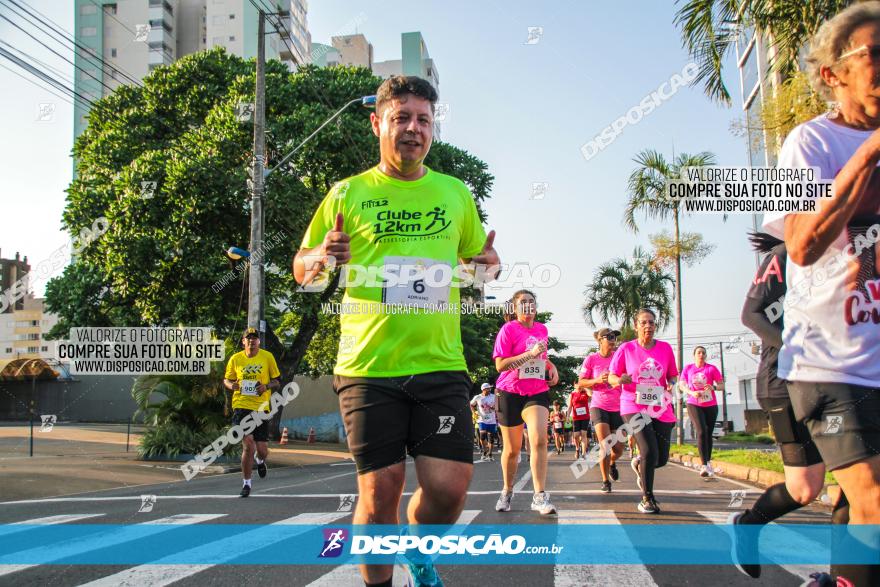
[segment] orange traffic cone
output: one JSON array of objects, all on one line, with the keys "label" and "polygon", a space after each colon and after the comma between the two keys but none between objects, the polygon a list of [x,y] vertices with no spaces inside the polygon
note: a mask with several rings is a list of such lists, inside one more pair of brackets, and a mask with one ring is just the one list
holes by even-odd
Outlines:
[{"label": "orange traffic cone", "polygon": [[280,445],[284,445],[288,444],[288,428],[284,426],[281,438],[279,443]]},{"label": "orange traffic cone", "polygon": [[311,444],[315,443],[315,431],[313,427],[310,427],[309,433],[308,434],[307,443]]}]

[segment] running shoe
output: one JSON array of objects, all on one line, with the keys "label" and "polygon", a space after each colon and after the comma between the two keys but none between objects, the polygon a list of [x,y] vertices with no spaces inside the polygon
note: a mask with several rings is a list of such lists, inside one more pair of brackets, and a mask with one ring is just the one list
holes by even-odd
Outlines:
[{"label": "running shoe", "polygon": [[615,481],[615,482],[619,481],[619,472],[617,468],[616,463],[611,463],[610,468],[610,472],[609,472],[611,480]]},{"label": "running shoe", "polygon": [[[757,560],[757,554],[756,546],[753,542],[746,540],[744,533],[738,532],[733,527],[732,531],[731,550],[731,557],[737,569],[744,574],[754,579],[760,578],[761,572],[761,565],[754,563],[745,563],[744,560]],[[738,511],[733,513],[728,517],[727,524],[734,526],[740,524],[740,519],[744,515],[745,511]]]},{"label": "running shoe", "polygon": [[712,477],[715,475],[715,471],[711,464],[711,462],[709,462],[706,466],[708,473],[708,477]]},{"label": "running shoe", "polygon": [[411,580],[411,584],[415,587],[443,587],[443,583],[435,569],[433,563],[429,562],[418,563],[412,562],[408,562],[407,567]]},{"label": "running shoe", "polygon": [[651,503],[655,511],[655,513],[659,513],[662,511],[661,510],[657,501],[653,494],[652,493],[649,497]]},{"label": "running shoe", "polygon": [[700,468],[700,477],[709,477],[709,473],[708,469],[706,465],[702,465]]},{"label": "running shoe", "polygon": [[639,466],[640,458],[638,456],[630,460],[631,468],[635,472],[636,476],[636,481],[637,485],[640,490],[644,491],[642,484],[642,480],[639,471]]},{"label": "running shoe", "polygon": [[506,512],[510,511],[511,505],[511,501],[513,496],[513,492],[502,491],[500,496],[497,502],[495,507],[496,511],[501,512]]},{"label": "running shoe", "polygon": [[480,456],[479,462],[486,462],[490,459],[484,454]]},{"label": "running shoe", "polygon": [[579,460],[581,458],[581,454],[580,449],[576,449],[576,453],[575,460]]},{"label": "running shoe", "polygon": [[243,498],[249,497],[251,490],[251,489],[250,485],[243,485],[240,493],[240,497]]},{"label": "running shoe", "polygon": [[261,463],[257,463],[256,466],[258,474],[260,478],[265,478],[267,474],[267,466],[265,460]]},{"label": "running shoe", "polygon": [[855,587],[855,585],[849,580],[842,576],[834,577],[826,573],[818,572],[810,574],[810,578],[807,582],[803,583],[803,587]]},{"label": "running shoe", "polygon": [[659,512],[659,510],[654,502],[649,496],[644,496],[638,505],[638,510],[642,513],[650,514],[654,514]]},{"label": "running shoe", "polygon": [[611,491],[611,482],[609,481],[603,481],[601,491],[604,493],[610,493]]},{"label": "running shoe", "polygon": [[555,514],[557,510],[550,501],[549,495],[546,491],[534,494],[531,506],[532,511],[537,511],[542,515],[548,515]]}]

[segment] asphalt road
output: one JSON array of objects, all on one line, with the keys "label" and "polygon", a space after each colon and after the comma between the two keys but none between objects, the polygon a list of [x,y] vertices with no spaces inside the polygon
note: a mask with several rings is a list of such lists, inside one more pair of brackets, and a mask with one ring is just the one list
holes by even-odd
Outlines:
[{"label": "asphalt road", "polygon": [[[59,498],[0,502],[0,524],[18,523],[139,524],[152,521],[200,524],[351,523],[351,515],[344,506],[345,496],[356,493],[356,473],[351,462],[270,469],[267,479],[255,479],[251,498],[238,499],[239,474],[198,477],[189,482],[183,481],[74,495]],[[493,510],[502,479],[498,462],[475,463],[475,473],[461,523],[486,524],[539,524],[594,523],[616,524],[673,523],[700,524],[722,523],[731,510],[731,490],[746,490],[745,506],[759,494],[759,490],[738,482],[719,479],[706,482],[693,470],[672,463],[657,472],[654,490],[663,509],[661,515],[647,516],[636,511],[639,493],[627,460],[620,462],[621,479],[610,494],[601,494],[598,469],[576,480],[569,469],[572,454],[551,455],[548,487],[560,515],[543,519],[529,509],[531,480],[524,466],[518,473],[517,493],[510,513],[498,513]],[[311,585],[341,587],[363,585],[354,566],[192,565],[96,566],[67,563],[92,547],[79,543],[58,545],[59,556],[65,556],[64,564],[24,566],[0,565],[0,585],[50,585],[54,587],[81,585],[220,585],[234,587],[257,584]],[[446,586],[493,585],[573,586],[588,585],[698,585],[751,586],[767,584],[782,587],[801,585],[810,572],[824,569],[797,567],[765,567],[760,581],[749,579],[730,566],[684,565],[602,565],[484,566],[438,567]],[[809,507],[789,517],[790,522],[827,523],[830,516],[819,507]],[[414,489],[415,473],[411,462],[407,467],[407,493]],[[157,496],[151,511],[142,511],[142,495]],[[21,531],[21,550],[38,547]],[[235,548],[247,549],[247,541]]]}]

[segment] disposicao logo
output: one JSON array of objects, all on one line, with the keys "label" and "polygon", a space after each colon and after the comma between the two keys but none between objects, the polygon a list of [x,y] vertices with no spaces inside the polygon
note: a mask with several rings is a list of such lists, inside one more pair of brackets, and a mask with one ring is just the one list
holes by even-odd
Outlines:
[{"label": "disposicao logo", "polygon": [[319,555],[319,558],[331,558],[340,556],[344,549],[345,541],[349,538],[345,529],[323,529],[324,537],[324,541],[323,548]]}]

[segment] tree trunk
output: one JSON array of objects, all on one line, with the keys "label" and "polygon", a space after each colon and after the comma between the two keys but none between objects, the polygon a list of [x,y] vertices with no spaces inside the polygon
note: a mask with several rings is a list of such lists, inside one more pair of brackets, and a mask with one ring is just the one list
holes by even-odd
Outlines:
[{"label": "tree trunk", "polygon": [[[677,363],[679,375],[682,371],[683,367],[683,330],[682,307],[681,263],[679,213],[676,208],[674,217],[675,233],[675,247],[676,255],[675,278],[677,326],[677,342],[678,358]],[[676,431],[676,441],[679,445],[683,443],[683,413],[681,395],[676,391],[674,394],[677,420]]]},{"label": "tree trunk", "polygon": [[[280,355],[279,366],[282,387],[293,380],[308,347],[319,326],[319,314],[321,310],[321,303],[328,302],[336,292],[341,272],[337,272],[326,289],[320,295],[319,302],[303,313],[299,328],[290,346],[284,349]],[[279,442],[281,436],[280,425],[283,410],[279,410],[270,421],[270,437]],[[273,331],[268,337],[277,341]]]}]

